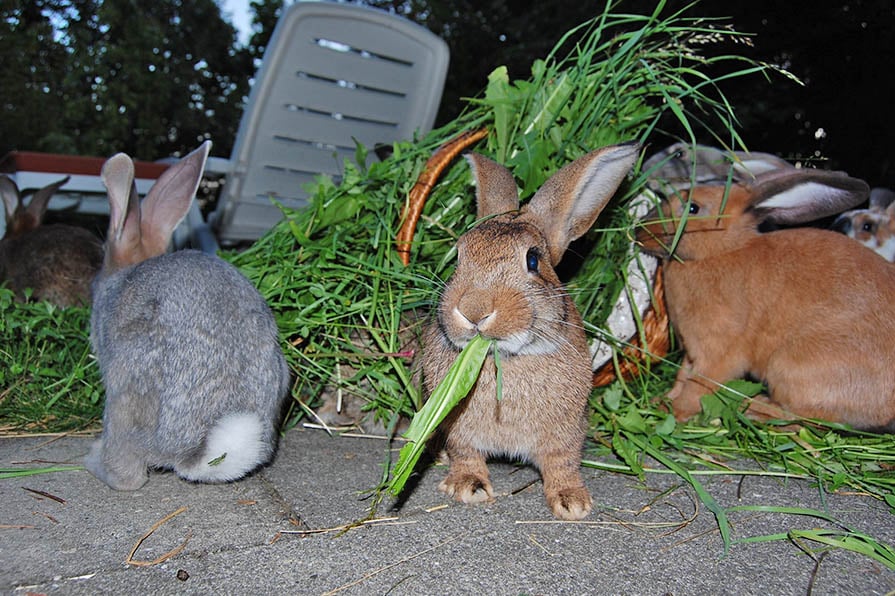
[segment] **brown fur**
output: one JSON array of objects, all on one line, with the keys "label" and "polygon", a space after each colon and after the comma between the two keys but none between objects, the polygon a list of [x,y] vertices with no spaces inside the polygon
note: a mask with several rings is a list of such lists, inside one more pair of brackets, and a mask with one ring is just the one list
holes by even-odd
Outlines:
[{"label": "brown fur", "polygon": [[103,249],[100,239],[83,228],[63,224],[41,225],[49,200],[56,191],[68,181],[68,176],[35,192],[26,208],[23,204],[18,188],[7,176],[0,176],[0,186],[6,214],[6,232],[0,243],[0,283],[7,283],[15,293],[18,300],[25,300],[25,290],[30,288],[32,300],[46,300],[63,307],[90,303],[91,284],[102,263]]},{"label": "brown fur", "polygon": [[[634,163],[639,147],[630,143],[595,151],[566,166],[546,183],[520,211],[515,183],[508,169],[478,155],[469,158],[477,181],[478,217],[491,217],[458,239],[458,265],[441,298],[435,320],[427,327],[423,340],[423,372],[426,389],[430,392],[437,386],[464,345],[477,334],[498,341],[503,377],[503,391],[499,402],[496,393],[496,366],[489,355],[470,395],[453,410],[442,426],[451,468],[440,489],[466,504],[492,499],[493,495],[485,458],[504,456],[533,463],[541,471],[547,503],[558,519],[581,519],[591,510],[591,499],[580,476],[580,457],[586,431],[585,408],[591,388],[590,358],[580,315],[553,270],[570,242],[587,231]],[[534,256],[536,268],[529,267]]]},{"label": "brown fur", "polygon": [[[699,211],[691,215],[673,255],[667,254],[688,199],[686,190],[651,212],[637,237],[646,252],[665,257],[665,293],[669,316],[686,352],[676,383],[668,395],[677,420],[686,420],[701,410],[700,396],[716,391],[719,384],[748,374],[767,382],[770,396],[760,396],[748,413],[759,419],[779,417],[779,407],[795,416],[848,423],[858,428],[895,431],[895,311],[892,306],[895,293],[895,268],[848,238],[829,231],[808,228],[779,230],[760,235],[757,225],[764,220],[792,223],[822,217],[860,202],[867,195],[866,183],[838,174],[808,170],[773,174],[758,178],[753,185],[732,185],[727,196],[724,186],[695,187],[689,197]],[[777,209],[782,201],[788,210]]]}]

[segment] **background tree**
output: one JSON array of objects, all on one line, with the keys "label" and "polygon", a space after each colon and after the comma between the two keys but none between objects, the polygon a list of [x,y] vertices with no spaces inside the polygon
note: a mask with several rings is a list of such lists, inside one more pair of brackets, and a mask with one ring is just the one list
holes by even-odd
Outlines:
[{"label": "background tree", "polygon": [[235,28],[223,20],[219,6],[212,0],[115,0],[32,0],[2,4],[4,55],[16,58],[0,65],[2,80],[2,153],[14,148],[104,156],[121,149],[141,159],[154,159],[178,153],[195,146],[201,139],[214,138],[217,154],[228,154],[238,125],[253,66],[250,51],[237,46]]},{"label": "background tree", "polygon": [[[42,141],[58,130],[64,115],[64,98],[61,92],[61,80],[67,68],[68,55],[65,46],[55,39],[55,30],[44,10],[48,4],[55,11],[54,3],[38,0],[15,2],[3,0],[0,8],[0,69],[0,154],[13,147],[42,149]],[[73,146],[64,149],[74,150]]]}]

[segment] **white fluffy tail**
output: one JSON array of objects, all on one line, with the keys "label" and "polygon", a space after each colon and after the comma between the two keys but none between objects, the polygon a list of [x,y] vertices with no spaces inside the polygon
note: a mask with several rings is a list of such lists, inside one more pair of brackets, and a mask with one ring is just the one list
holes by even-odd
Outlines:
[{"label": "white fluffy tail", "polygon": [[220,419],[210,431],[206,441],[206,450],[197,463],[189,466],[179,465],[175,467],[176,473],[184,479],[199,482],[227,482],[241,478],[259,465],[265,462],[270,453],[270,448],[263,434],[263,422],[256,413],[241,412],[227,415]]}]

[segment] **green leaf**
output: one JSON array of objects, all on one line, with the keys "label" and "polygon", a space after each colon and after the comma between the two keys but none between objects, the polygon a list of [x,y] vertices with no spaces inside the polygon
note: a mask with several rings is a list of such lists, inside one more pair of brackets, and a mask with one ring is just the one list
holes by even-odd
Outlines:
[{"label": "green leaf", "polygon": [[48,467],[42,468],[20,469],[11,468],[7,469],[0,469],[0,480],[5,479],[16,478],[42,474],[69,471],[79,471],[84,470],[84,466],[67,466],[65,467]]},{"label": "green leaf", "polygon": [[425,444],[450,411],[468,394],[478,377],[492,343],[477,334],[463,349],[450,367],[445,377],[433,392],[421,410],[417,412],[403,436],[410,441],[401,450],[390,481],[387,487],[392,494],[399,495],[424,450]]},{"label": "green leaf", "polygon": [[493,107],[494,131],[497,142],[497,161],[501,163],[505,162],[509,141],[509,124],[513,114],[512,105],[508,102],[510,90],[508,71],[506,66],[500,66],[489,74],[485,95],[486,101]]},{"label": "green leaf", "polygon": [[208,464],[209,466],[214,467],[219,465],[224,461],[227,456],[226,452],[219,456],[209,461]]}]

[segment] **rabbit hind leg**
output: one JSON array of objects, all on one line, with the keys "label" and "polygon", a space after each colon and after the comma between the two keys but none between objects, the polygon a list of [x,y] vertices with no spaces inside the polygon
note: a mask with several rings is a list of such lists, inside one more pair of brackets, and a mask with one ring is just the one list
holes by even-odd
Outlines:
[{"label": "rabbit hind leg", "polygon": [[126,445],[108,445],[104,437],[94,442],[88,455],[85,460],[85,468],[96,477],[115,490],[130,491],[140,489],[148,480],[147,461],[143,453]]}]

